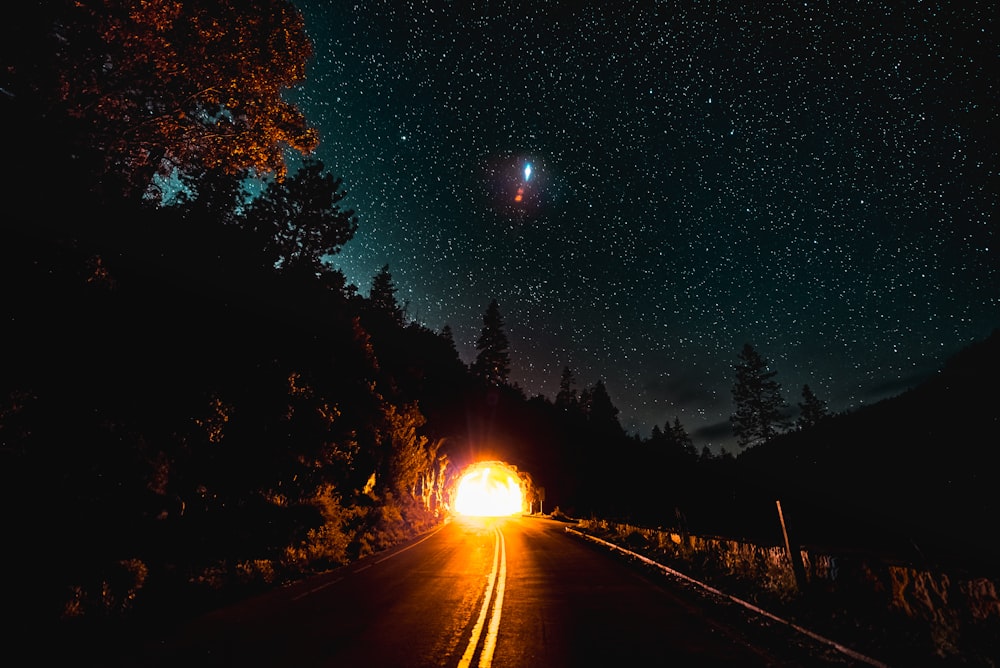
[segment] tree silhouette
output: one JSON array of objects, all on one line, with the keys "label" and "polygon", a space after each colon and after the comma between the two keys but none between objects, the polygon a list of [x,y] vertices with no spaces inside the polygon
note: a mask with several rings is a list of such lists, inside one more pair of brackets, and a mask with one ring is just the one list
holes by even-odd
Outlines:
[{"label": "tree silhouette", "polygon": [[814,426],[828,416],[828,412],[825,402],[819,399],[812,391],[807,383],[802,389],[802,402],[798,403],[800,413],[796,425],[800,429],[805,429]]},{"label": "tree silhouette", "polygon": [[673,423],[669,423],[665,424],[665,434],[671,449],[677,455],[687,459],[693,459],[697,453],[691,437],[681,423],[678,417],[675,416]]},{"label": "tree silhouette", "polygon": [[455,344],[454,336],[452,328],[449,324],[445,324],[442,328],[440,334],[441,336],[452,348],[457,350]]},{"label": "tree silhouette", "polygon": [[594,385],[584,390],[581,396],[580,403],[589,422],[601,431],[608,431],[618,434],[623,432],[618,419],[619,409],[614,405],[603,381],[599,379]]},{"label": "tree silhouette", "polygon": [[373,278],[369,298],[370,305],[376,312],[384,314],[397,324],[402,325],[403,321],[403,312],[396,299],[396,289],[387,263]]},{"label": "tree silhouette", "polygon": [[738,444],[742,447],[753,446],[767,441],[788,425],[784,413],[787,407],[782,397],[780,384],[773,379],[777,372],[769,370],[767,361],[747,342],[739,355],[739,362],[735,365],[736,377],[732,392],[735,405],[735,412],[730,418]]},{"label": "tree silhouette", "polygon": [[222,170],[200,169],[193,168],[179,175],[179,187],[171,204],[186,217],[196,221],[228,224],[236,221],[239,213],[249,198],[244,181],[248,173],[230,173]]},{"label": "tree silhouette", "polygon": [[497,299],[492,299],[483,317],[483,327],[476,344],[478,353],[476,359],[471,366],[471,370],[474,376],[493,386],[498,386],[506,384],[510,371],[510,362],[508,349],[509,343],[503,329],[504,323],[499,310]]},{"label": "tree silhouette", "polygon": [[650,442],[656,449],[659,457],[665,462],[673,464],[684,461],[694,461],[697,457],[697,452],[692,440],[676,415],[673,421],[667,420],[662,428],[658,425],[654,425],[651,432]]},{"label": "tree silhouette", "polygon": [[275,267],[284,272],[298,271],[318,275],[329,271],[325,258],[339,252],[342,246],[352,238],[357,228],[357,220],[353,210],[342,210],[339,203],[347,194],[339,189],[342,181],[325,172],[323,162],[314,158],[307,158],[293,176],[280,181],[271,181],[260,196],[251,203],[246,214],[246,225],[256,234],[264,240]]},{"label": "tree silhouette", "polygon": [[557,406],[566,409],[577,405],[578,401],[577,392],[575,388],[575,378],[570,368],[566,365],[562,371],[560,379],[559,390],[557,394],[555,402]]}]

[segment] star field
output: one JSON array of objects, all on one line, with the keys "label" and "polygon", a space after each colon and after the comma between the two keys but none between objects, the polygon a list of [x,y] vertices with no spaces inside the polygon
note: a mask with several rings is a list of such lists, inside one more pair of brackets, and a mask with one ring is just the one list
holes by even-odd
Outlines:
[{"label": "star field", "polygon": [[563,365],[573,369],[579,389],[604,379],[626,431],[647,437],[652,426],[679,418],[699,448],[736,450],[728,425],[735,358],[746,341],[771,361],[789,405],[798,402],[805,383],[836,412],[899,393],[940,366],[945,358],[1000,326],[1000,271],[996,222],[998,57],[995,10],[988,3],[920,2],[908,7],[867,3],[581,2],[355,2],[299,0],[315,50],[305,86],[291,95],[322,135],[318,156],[343,183],[360,222],[357,235],[333,261],[364,294],[381,266],[388,264],[409,317],[435,330],[450,324],[462,358],[471,362],[487,304],[497,297],[511,346],[512,378],[530,395],[555,396]]}]

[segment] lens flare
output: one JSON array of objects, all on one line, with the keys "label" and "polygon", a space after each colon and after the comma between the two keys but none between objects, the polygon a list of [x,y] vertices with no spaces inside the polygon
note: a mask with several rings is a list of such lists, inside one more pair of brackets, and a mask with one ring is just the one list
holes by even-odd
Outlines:
[{"label": "lens flare", "polygon": [[503,516],[517,514],[523,512],[523,498],[521,485],[516,476],[504,466],[496,465],[476,467],[461,478],[456,489],[455,509],[459,514],[475,516]]}]

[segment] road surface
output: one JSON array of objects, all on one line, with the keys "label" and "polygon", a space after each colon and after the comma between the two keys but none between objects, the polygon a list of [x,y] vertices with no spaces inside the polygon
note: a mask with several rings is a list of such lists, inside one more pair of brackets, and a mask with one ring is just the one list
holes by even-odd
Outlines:
[{"label": "road surface", "polygon": [[861,665],[792,633],[782,625],[755,619],[747,610],[645,571],[595,544],[567,532],[565,523],[541,517],[459,518],[412,542],[341,569],[210,614],[169,637],[154,639],[123,663],[138,666],[339,667],[444,667],[703,666],[715,665],[744,666]]}]

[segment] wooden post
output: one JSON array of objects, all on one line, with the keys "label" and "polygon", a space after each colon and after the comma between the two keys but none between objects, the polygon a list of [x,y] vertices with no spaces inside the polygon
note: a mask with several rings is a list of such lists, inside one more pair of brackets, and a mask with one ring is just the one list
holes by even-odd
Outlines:
[{"label": "wooden post", "polygon": [[804,567],[798,545],[796,544],[794,549],[788,533],[781,505],[780,500],[776,500],[776,504],[785,544],[786,549],[791,565],[797,588],[802,591],[805,585],[805,574]]}]

